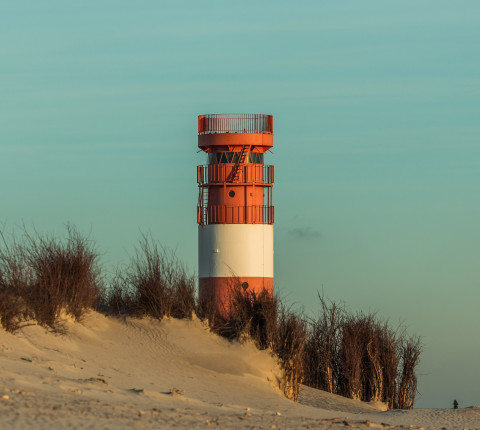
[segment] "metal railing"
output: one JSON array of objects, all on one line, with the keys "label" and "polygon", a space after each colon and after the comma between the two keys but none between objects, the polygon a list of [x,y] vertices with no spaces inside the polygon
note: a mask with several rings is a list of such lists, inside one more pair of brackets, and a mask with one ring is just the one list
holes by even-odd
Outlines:
[{"label": "metal railing", "polygon": [[207,114],[207,115],[198,115],[198,134],[229,133],[250,133],[273,134],[273,115],[257,114]]},{"label": "metal railing", "polygon": [[274,180],[274,165],[252,164],[246,164],[238,166],[238,174],[235,180],[231,175],[235,164],[211,164],[197,166],[197,181],[200,185],[207,184],[229,182],[244,183],[261,184],[266,185],[273,184]]},{"label": "metal railing", "polygon": [[240,206],[212,205],[206,206],[200,204],[197,208],[197,220],[199,225],[216,224],[274,224],[274,206]]}]

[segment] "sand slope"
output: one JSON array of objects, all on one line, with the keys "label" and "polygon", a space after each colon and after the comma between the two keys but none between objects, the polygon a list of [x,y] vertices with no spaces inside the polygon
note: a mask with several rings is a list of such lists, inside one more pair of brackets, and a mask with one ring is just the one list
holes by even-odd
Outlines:
[{"label": "sand slope", "polygon": [[268,352],[256,350],[253,345],[230,342],[211,333],[200,321],[113,319],[91,311],[82,322],[63,321],[61,333],[53,333],[33,324],[22,328],[15,336],[0,329],[0,428],[5,429],[62,429],[67,427],[76,429],[169,428],[175,427],[202,428],[209,426],[221,428],[335,428],[344,426],[390,428],[394,426],[424,426],[430,428],[480,428],[480,409],[391,411],[382,412],[382,405],[366,404],[305,387],[302,392],[301,403],[294,403],[283,397],[277,387],[278,367]]}]

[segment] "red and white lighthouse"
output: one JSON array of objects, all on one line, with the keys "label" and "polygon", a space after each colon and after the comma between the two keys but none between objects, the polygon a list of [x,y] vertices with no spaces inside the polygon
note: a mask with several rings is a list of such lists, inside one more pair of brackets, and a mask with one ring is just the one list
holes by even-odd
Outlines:
[{"label": "red and white lighthouse", "polygon": [[213,299],[218,307],[226,306],[230,287],[239,281],[244,290],[259,292],[265,289],[273,295],[273,235],[274,207],[272,203],[272,188],[274,180],[274,166],[264,164],[264,155],[273,145],[273,119],[272,115],[254,114],[210,114],[198,116],[198,147],[207,153],[208,164],[197,166],[197,180],[199,187],[199,197],[197,211],[198,228],[199,290],[200,301]]}]

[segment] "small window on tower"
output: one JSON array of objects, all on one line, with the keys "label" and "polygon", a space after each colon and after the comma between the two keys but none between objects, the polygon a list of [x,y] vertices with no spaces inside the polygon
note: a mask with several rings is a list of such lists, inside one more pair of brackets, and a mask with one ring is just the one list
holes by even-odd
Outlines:
[{"label": "small window on tower", "polygon": [[235,192],[232,190],[231,191],[230,190],[228,194],[230,197],[234,197],[235,196]]},{"label": "small window on tower", "polygon": [[249,163],[258,164],[263,164],[263,153],[254,152],[250,152],[247,158]]}]

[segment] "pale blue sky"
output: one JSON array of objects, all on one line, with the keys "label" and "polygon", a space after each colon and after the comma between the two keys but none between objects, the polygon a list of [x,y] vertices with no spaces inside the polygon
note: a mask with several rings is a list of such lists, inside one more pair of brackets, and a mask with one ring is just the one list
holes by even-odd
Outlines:
[{"label": "pale blue sky", "polygon": [[0,182],[2,189],[0,220],[11,227],[25,222],[43,232],[59,231],[69,221],[96,240],[107,268],[126,259],[141,231],[150,231],[196,271],[197,246],[195,165],[205,161],[197,152],[196,115],[206,113],[252,112],[274,114],[274,152],[265,159],[276,167],[274,202],[276,206],[275,240],[276,288],[286,299],[314,312],[317,291],[323,287],[328,298],[345,301],[352,310],[376,311],[396,324],[400,320],[423,338],[425,348],[420,369],[418,407],[450,407],[455,397],[462,407],[480,403],[480,227],[480,122],[480,2],[475,0],[373,1],[243,1],[45,1],[0,2]]}]

